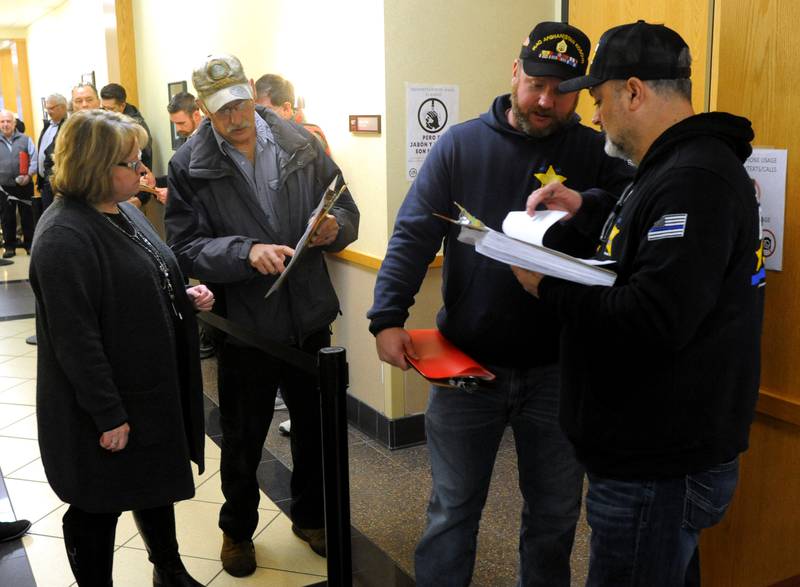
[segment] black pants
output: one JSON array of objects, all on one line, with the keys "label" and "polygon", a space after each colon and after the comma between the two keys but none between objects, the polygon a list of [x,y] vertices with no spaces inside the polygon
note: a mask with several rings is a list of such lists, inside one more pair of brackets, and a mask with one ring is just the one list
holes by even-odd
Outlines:
[{"label": "black pants", "polygon": [[[26,200],[25,204],[2,195],[4,202],[2,208],[2,226],[4,241],[4,248],[13,249],[23,246],[26,250],[30,250],[33,234],[33,226],[32,209],[30,204],[33,194],[33,183],[23,186],[2,186],[9,195]],[[21,246],[17,241],[17,209],[21,220],[24,242]]]},{"label": "black pants", "polygon": [[[313,377],[252,348],[239,347],[226,342],[219,351],[218,383],[222,434],[221,467],[222,490],[226,500],[220,511],[219,527],[229,536],[238,541],[252,538],[258,522],[257,507],[260,499],[257,470],[262,459],[262,450],[273,415],[276,393],[279,386],[291,418],[291,436],[290,441],[293,463],[290,513],[293,523],[304,529],[324,527],[324,514],[319,390]],[[313,354],[330,344],[330,334],[327,329],[309,337],[300,349]]]},{"label": "black pants", "polygon": [[41,196],[42,202],[42,211],[46,210],[53,202],[54,196],[51,185],[50,185],[49,181],[43,181],[39,183],[39,188]]},{"label": "black pants", "polygon": [[[71,505],[62,518],[65,544],[71,568],[80,587],[105,587],[111,585],[112,576],[115,530],[121,512],[101,513],[91,513]],[[133,511],[134,519],[147,548],[149,560],[157,567],[166,568],[180,563],[175,527],[173,504],[159,507]]]}]

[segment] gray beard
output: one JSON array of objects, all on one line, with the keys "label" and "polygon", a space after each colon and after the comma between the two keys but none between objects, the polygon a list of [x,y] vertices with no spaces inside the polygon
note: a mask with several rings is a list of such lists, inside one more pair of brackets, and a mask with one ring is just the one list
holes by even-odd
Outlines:
[{"label": "gray beard", "polygon": [[607,155],[625,160],[631,165],[635,166],[632,160],[632,157],[627,148],[624,144],[612,141],[606,133],[604,149]]}]

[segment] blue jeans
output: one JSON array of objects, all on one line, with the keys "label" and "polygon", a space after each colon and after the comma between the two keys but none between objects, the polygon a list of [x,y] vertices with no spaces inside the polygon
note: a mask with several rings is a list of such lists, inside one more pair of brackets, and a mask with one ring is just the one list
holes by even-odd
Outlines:
[{"label": "blue jeans", "polygon": [[734,493],[738,478],[738,457],[733,460],[684,477],[659,480],[626,481],[603,478],[589,473],[589,488],[587,496],[587,519],[592,531],[590,547],[590,561],[587,587],[611,586],[618,587],[683,587],[688,579],[697,579],[687,575],[687,569],[697,548],[700,531],[716,524],[722,519]]},{"label": "blue jeans", "polygon": [[478,528],[482,510],[486,500],[496,455],[505,428],[510,424],[513,430],[518,460],[520,490],[524,499],[521,522],[519,584],[527,586],[567,587],[570,583],[570,557],[581,500],[583,469],[575,459],[573,449],[561,431],[557,420],[559,385],[558,365],[526,370],[518,370],[489,367],[498,376],[494,383],[471,392],[433,386],[425,419],[433,485],[428,511],[428,524],[414,554],[417,586],[464,586],[469,584],[474,566]]}]

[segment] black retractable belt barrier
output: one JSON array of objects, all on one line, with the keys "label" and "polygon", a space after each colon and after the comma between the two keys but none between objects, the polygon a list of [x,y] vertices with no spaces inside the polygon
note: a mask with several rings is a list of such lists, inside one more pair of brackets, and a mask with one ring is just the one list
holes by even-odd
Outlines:
[{"label": "black retractable belt barrier", "polygon": [[345,349],[341,347],[328,347],[320,350],[316,361],[314,356],[289,346],[265,339],[256,333],[211,312],[202,312],[196,317],[210,326],[295,367],[317,376],[321,394],[322,438],[328,585],[332,587],[350,587],[352,583],[352,558],[350,520],[349,468],[346,411],[346,391],[348,383],[348,374]]},{"label": "black retractable belt barrier", "polygon": [[346,392],[348,384],[348,372],[345,349],[341,347],[329,347],[319,350],[318,357],[321,397],[323,460],[327,555],[328,585],[334,587],[350,587],[352,583],[352,562],[350,520],[349,470],[346,411]]}]

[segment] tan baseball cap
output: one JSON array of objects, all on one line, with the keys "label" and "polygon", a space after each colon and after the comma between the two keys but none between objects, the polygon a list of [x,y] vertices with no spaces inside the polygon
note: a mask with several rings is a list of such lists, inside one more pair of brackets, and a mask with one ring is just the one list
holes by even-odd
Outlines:
[{"label": "tan baseball cap", "polygon": [[210,113],[214,113],[226,104],[238,100],[253,99],[252,90],[238,58],[229,54],[220,53],[207,56],[202,65],[194,69],[192,76],[192,81],[198,95]]}]

